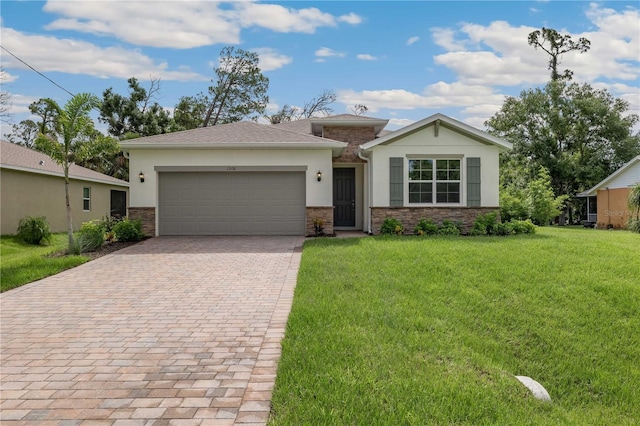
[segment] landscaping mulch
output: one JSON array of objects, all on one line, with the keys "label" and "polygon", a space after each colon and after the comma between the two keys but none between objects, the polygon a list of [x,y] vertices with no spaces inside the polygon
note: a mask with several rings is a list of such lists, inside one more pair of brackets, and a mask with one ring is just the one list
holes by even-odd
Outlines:
[{"label": "landscaping mulch", "polygon": [[141,241],[131,241],[121,242],[117,241],[113,242],[106,243],[101,247],[97,250],[91,252],[87,252],[83,253],[83,256],[86,256],[94,260],[98,258],[112,253],[123,249],[136,244]]}]

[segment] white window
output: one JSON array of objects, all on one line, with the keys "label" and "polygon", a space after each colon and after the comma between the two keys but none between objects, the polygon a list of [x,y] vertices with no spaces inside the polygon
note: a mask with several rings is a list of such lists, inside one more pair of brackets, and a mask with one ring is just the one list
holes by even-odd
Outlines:
[{"label": "white window", "polygon": [[408,192],[410,204],[451,204],[460,203],[461,193],[461,159],[433,159],[425,158],[423,159],[410,159],[408,170]]},{"label": "white window", "polygon": [[83,210],[86,211],[90,211],[91,209],[91,188],[89,187],[84,187],[83,190]]}]

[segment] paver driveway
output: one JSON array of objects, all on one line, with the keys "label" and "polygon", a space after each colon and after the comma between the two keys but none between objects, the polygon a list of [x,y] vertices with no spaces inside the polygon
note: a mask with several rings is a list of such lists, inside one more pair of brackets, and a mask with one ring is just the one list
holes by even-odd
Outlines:
[{"label": "paver driveway", "polygon": [[1,420],[3,424],[125,424],[130,425],[195,424],[264,424],[269,414],[271,394],[286,321],[291,305],[301,253],[302,237],[163,237],[151,239],[47,279],[1,294]]}]

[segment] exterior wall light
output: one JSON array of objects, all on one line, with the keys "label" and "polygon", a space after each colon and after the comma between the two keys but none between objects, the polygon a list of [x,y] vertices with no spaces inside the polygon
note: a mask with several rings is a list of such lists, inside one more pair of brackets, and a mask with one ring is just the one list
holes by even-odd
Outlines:
[{"label": "exterior wall light", "polygon": [[317,173],[317,180],[319,183],[322,179],[322,173],[323,172],[319,171]]},{"label": "exterior wall light", "polygon": [[139,174],[139,176],[140,182],[144,182],[145,180],[145,176],[143,172],[141,171]]}]

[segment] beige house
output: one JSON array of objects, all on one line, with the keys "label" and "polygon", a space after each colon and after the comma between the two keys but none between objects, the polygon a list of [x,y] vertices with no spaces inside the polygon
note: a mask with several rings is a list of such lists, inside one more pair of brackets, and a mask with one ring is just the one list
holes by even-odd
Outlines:
[{"label": "beige house", "polygon": [[410,232],[420,218],[431,218],[439,222],[445,219],[460,221],[468,229],[479,214],[499,210],[499,152],[511,149],[511,144],[442,114],[437,114],[393,132],[385,131],[388,120],[346,114],[334,116],[308,119],[275,125],[241,122],[122,141],[122,149],[129,157],[132,176],[141,176],[130,181],[131,197],[130,217],[143,217],[145,233],[152,235],[312,235],[314,220],[322,219],[325,233],[337,230],[358,230],[375,234],[386,217],[397,217]]},{"label": "beige house", "polygon": [[[64,176],[62,166],[58,165],[48,155],[5,141],[1,141],[0,158],[0,222],[2,235],[15,234],[20,220],[26,216],[45,216],[53,232],[64,232],[67,228]],[[70,168],[70,189],[73,226],[78,230],[83,222],[101,218],[111,215],[126,215],[126,208],[128,204],[128,182],[123,181],[73,164]]]},{"label": "beige house", "polygon": [[640,154],[592,188],[579,194],[578,197],[583,197],[587,198],[587,218],[585,225],[595,226],[599,228],[625,228],[631,215],[631,212],[628,206],[628,199],[631,188],[640,184]]}]

